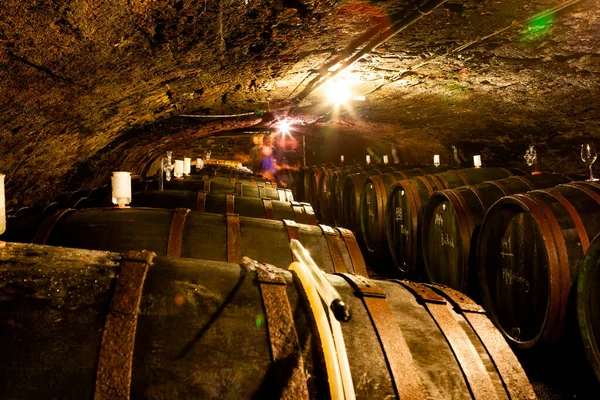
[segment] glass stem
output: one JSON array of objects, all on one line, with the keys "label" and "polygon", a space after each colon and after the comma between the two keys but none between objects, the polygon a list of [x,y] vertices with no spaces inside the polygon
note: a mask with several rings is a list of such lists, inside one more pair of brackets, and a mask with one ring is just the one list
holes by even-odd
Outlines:
[{"label": "glass stem", "polygon": [[593,164],[590,164],[589,168],[590,172],[590,181],[591,181],[595,180],[593,178],[592,168]]}]

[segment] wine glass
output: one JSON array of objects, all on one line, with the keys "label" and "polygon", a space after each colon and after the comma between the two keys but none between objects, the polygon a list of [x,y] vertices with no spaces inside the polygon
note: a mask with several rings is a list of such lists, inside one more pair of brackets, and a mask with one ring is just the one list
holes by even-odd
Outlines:
[{"label": "wine glass", "polygon": [[589,166],[590,173],[590,177],[589,181],[595,181],[599,179],[593,177],[592,166],[595,161],[596,161],[597,155],[594,145],[591,143],[586,143],[581,146],[581,158],[584,163]]}]

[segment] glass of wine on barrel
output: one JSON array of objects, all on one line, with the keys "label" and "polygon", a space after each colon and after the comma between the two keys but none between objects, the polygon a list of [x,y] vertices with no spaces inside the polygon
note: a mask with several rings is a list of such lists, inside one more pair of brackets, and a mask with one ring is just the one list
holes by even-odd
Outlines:
[{"label": "glass of wine on barrel", "polygon": [[589,181],[597,181],[598,179],[593,177],[592,166],[595,161],[596,161],[597,155],[594,145],[591,143],[586,143],[581,146],[581,158],[584,163],[589,167],[590,172],[590,176]]}]

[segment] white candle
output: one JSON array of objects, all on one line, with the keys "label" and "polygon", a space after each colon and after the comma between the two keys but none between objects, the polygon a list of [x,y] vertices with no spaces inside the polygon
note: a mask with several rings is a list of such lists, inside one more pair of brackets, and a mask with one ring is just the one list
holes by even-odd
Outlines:
[{"label": "white candle", "polygon": [[5,201],[4,180],[5,176],[4,174],[0,174],[0,234],[4,233],[6,229],[6,222],[5,205]]},{"label": "white candle", "polygon": [[131,186],[131,172],[125,172],[119,171],[112,173],[111,183],[112,187],[112,202],[119,207],[123,207],[130,203],[132,199]]},{"label": "white candle", "polygon": [[438,155],[434,155],[434,159],[433,162],[436,167],[440,165],[440,156]]},{"label": "white candle", "polygon": [[474,167],[478,168],[481,167],[482,163],[481,162],[481,156],[479,155],[474,155],[473,157],[473,161]]},{"label": "white candle", "polygon": [[366,163],[369,164],[370,164],[371,160],[371,159],[370,155],[366,155]]},{"label": "white candle", "polygon": [[388,161],[388,157],[389,156],[385,155],[384,154],[383,159],[384,164],[388,164],[389,160]]},{"label": "white candle", "polygon": [[184,158],[184,162],[183,171],[185,175],[189,175],[191,172],[191,158]]},{"label": "white candle", "polygon": [[199,170],[203,168],[204,167],[204,163],[202,159],[203,158],[197,158],[196,169]]},{"label": "white candle", "polygon": [[344,155],[341,155],[340,158],[340,160],[343,164],[344,160]]},{"label": "white candle", "polygon": [[175,160],[174,175],[176,178],[180,178],[183,176],[184,170],[184,161],[182,160]]}]

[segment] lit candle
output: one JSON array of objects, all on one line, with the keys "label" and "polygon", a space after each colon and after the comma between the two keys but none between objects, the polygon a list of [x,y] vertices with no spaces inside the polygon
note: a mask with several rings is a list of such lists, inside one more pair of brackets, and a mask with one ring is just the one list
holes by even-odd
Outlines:
[{"label": "lit candle", "polygon": [[191,158],[184,158],[183,162],[184,160],[183,172],[185,175],[189,175],[191,172]]},{"label": "lit candle", "polygon": [[388,164],[389,160],[388,161],[388,157],[389,156],[385,155],[384,154],[383,159],[384,164]]},{"label": "lit candle", "polygon": [[371,159],[370,155],[366,155],[366,163],[369,164],[370,164],[371,160]]},{"label": "lit candle", "polygon": [[435,156],[434,154],[434,158],[433,162],[436,167],[438,167],[440,164],[440,156],[436,154]]},{"label": "lit candle", "polygon": [[481,167],[481,156],[479,155],[474,155],[473,157],[473,161],[474,167],[478,168]]},{"label": "lit candle", "polygon": [[184,161],[182,160],[175,160],[174,176],[177,178],[181,178],[183,176],[184,170]]},{"label": "lit candle", "polygon": [[341,155],[340,158],[340,160],[343,164],[344,160],[344,155]]},{"label": "lit candle", "polygon": [[196,167],[197,170],[199,170],[203,168],[204,167],[204,163],[202,159],[203,158],[197,158]]},{"label": "lit candle", "polygon": [[112,203],[119,207],[124,207],[131,202],[132,198],[131,187],[131,173],[119,171],[120,172],[113,172],[111,180],[112,190]]},{"label": "lit candle", "polygon": [[4,233],[6,229],[6,223],[5,204],[5,200],[4,181],[5,175],[1,174],[0,175],[0,234]]}]

